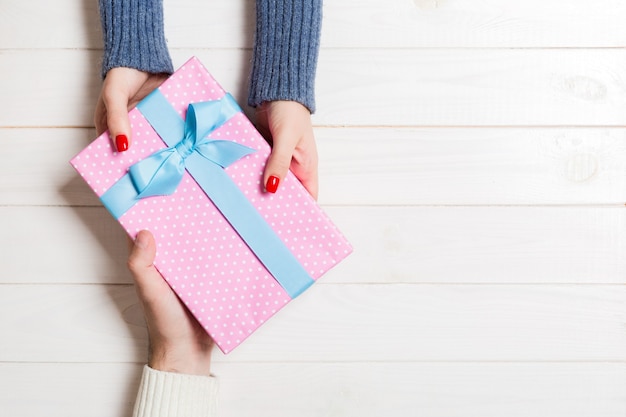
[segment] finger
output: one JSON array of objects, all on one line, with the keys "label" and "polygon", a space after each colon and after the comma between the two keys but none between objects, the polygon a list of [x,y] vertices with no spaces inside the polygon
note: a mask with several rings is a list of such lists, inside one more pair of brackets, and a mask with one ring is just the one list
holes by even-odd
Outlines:
[{"label": "finger", "polygon": [[[148,73],[130,68],[118,67],[109,70],[104,81],[102,92],[102,100],[106,109],[106,121],[110,136],[113,141],[115,149],[119,152],[124,152],[130,147],[131,141],[131,137],[130,122],[128,117],[129,105],[132,100],[146,83],[150,75]],[[159,76],[154,78],[159,80]]]},{"label": "finger", "polygon": [[96,104],[94,115],[94,125],[96,129],[96,135],[99,136],[107,130],[106,115],[106,110],[101,94]]},{"label": "finger", "polygon": [[153,264],[156,253],[156,245],[152,234],[145,230],[139,232],[136,238],[128,259],[128,267],[133,276],[138,292],[143,300],[149,302],[158,298],[160,293],[167,284]]},{"label": "finger", "polygon": [[265,167],[263,181],[266,191],[272,193],[276,192],[280,183],[285,177],[291,165],[292,157],[297,143],[297,139],[291,138],[289,129],[277,129],[277,131],[272,131],[273,147]]},{"label": "finger", "polygon": [[318,157],[317,150],[314,138],[311,136],[303,140],[295,151],[290,168],[293,173],[300,181],[314,199],[317,200],[319,187],[318,170]]},{"label": "finger", "polygon": [[318,173],[317,169],[305,169],[298,165],[292,165],[292,171],[312,197],[317,201],[319,189],[319,182]]},{"label": "finger", "polygon": [[147,271],[151,271],[156,253],[156,247],[153,236],[150,232],[143,230],[138,233],[131,250],[128,260],[128,267],[131,272],[137,279],[137,281],[142,281]]},{"label": "finger", "polygon": [[269,127],[268,112],[266,106],[260,106],[256,108],[255,117],[256,117],[255,124],[256,128],[258,131],[270,145],[272,144],[271,135]]},{"label": "finger", "polygon": [[128,116],[128,102],[129,98],[120,93],[110,93],[108,92],[103,95],[103,101],[106,108],[106,121],[110,137],[113,141],[115,148],[118,152],[123,152],[129,149],[131,136],[130,122]]}]

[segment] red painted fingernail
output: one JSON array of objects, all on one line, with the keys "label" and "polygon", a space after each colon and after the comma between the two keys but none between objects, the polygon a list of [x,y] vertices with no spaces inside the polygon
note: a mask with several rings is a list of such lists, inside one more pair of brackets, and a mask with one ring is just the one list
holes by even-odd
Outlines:
[{"label": "red painted fingernail", "polygon": [[276,193],[277,190],[279,185],[280,180],[278,177],[274,176],[270,176],[266,184],[266,188],[267,192],[274,193]]},{"label": "red painted fingernail", "polygon": [[116,136],[115,141],[118,153],[119,152],[123,152],[128,150],[128,140],[126,136],[126,135],[121,134]]}]

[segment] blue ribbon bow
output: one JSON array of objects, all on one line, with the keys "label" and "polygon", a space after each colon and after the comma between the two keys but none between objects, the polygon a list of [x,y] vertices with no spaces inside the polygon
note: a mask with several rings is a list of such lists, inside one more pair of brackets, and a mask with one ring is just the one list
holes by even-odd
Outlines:
[{"label": "blue ribbon bow", "polygon": [[157,88],[136,106],[168,147],[157,152],[130,167],[129,172],[101,196],[101,201],[117,220],[142,198],[172,194],[180,183],[185,171],[189,172],[211,200],[276,280],[293,299],[315,282],[312,278],[223,169],[241,158],[254,152],[254,149],[230,141],[209,139],[209,134],[225,123],[241,110],[229,93],[219,100],[190,104],[184,121]]},{"label": "blue ribbon bow", "polygon": [[185,160],[195,152],[207,160],[224,168],[230,165],[246,155],[253,153],[254,149],[230,141],[220,140],[211,140],[206,137],[229,118],[224,119],[228,114],[222,110],[229,105],[230,96],[225,96],[223,100],[198,103],[189,105],[185,122],[183,139],[175,145],[159,151],[130,167],[129,172],[130,177],[138,193],[138,198],[142,198],[160,195],[169,195],[174,192],[182,179],[185,171]]}]

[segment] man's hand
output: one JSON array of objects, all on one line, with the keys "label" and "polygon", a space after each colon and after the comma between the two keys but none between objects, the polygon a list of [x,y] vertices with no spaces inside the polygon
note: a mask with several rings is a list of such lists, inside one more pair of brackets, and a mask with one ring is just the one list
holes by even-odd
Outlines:
[{"label": "man's hand", "polygon": [[160,274],[155,268],[153,264],[156,252],[155,240],[149,231],[141,231],[137,236],[128,260],[128,266],[134,278],[136,290],[144,311],[150,342],[149,366],[154,369],[163,371],[210,376],[210,361],[213,341],[210,337],[184,306]]}]

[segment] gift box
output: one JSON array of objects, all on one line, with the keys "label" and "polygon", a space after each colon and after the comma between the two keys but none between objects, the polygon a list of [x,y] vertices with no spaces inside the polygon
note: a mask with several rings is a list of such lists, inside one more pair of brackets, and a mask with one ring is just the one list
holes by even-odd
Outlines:
[{"label": "gift box", "polygon": [[350,244],[290,171],[275,194],[267,193],[262,183],[263,170],[271,148],[246,117],[230,95],[225,92],[196,58],[192,58],[129,112],[133,141],[128,152],[117,153],[107,133],[102,134],[74,158],[70,162],[132,238],[144,228],[153,232],[157,246],[155,266],[170,286],[224,353],[230,352],[271,317],[352,251]]}]

